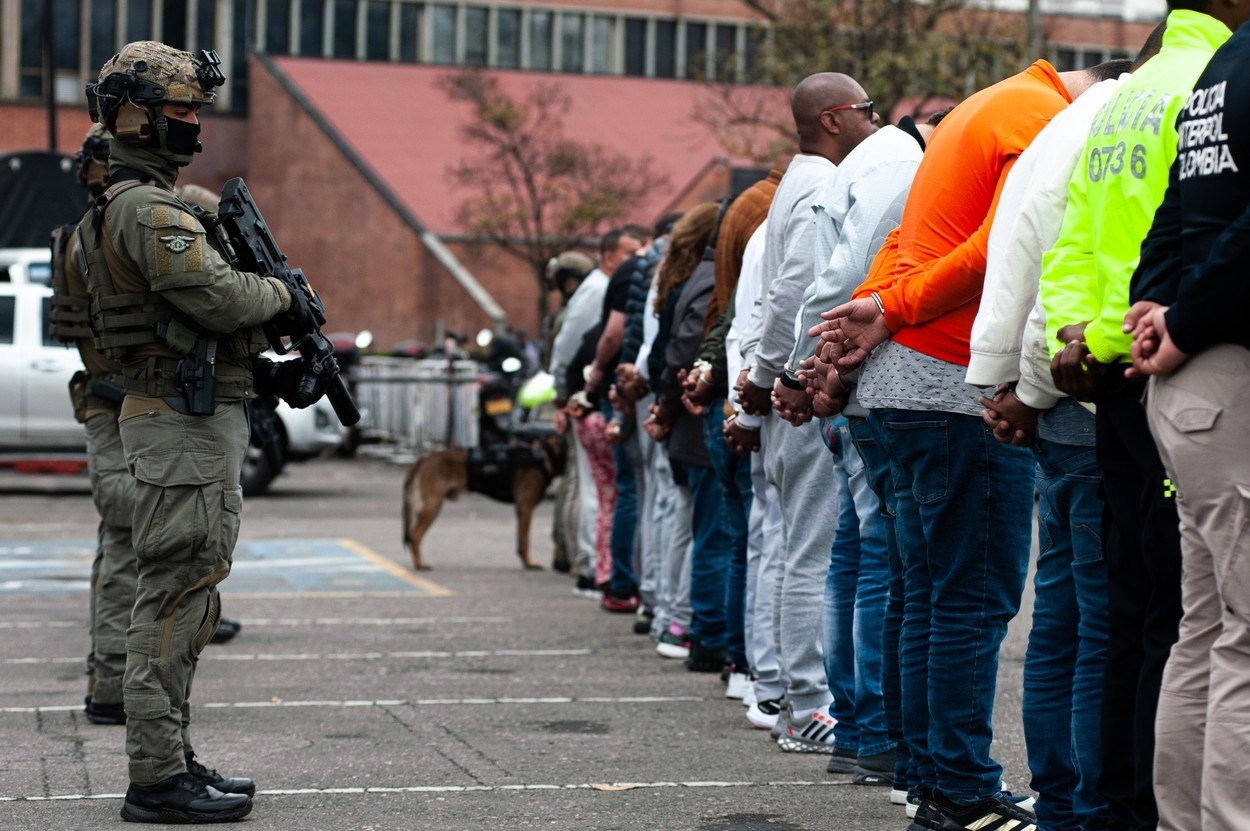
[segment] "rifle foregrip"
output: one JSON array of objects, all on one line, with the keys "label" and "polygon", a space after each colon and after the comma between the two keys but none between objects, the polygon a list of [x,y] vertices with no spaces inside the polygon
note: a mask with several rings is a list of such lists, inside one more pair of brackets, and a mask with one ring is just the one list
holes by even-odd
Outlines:
[{"label": "rifle foregrip", "polygon": [[359,422],[361,414],[354,402],[343,378],[336,374],[332,380],[327,391],[327,396],[342,425],[350,427]]}]

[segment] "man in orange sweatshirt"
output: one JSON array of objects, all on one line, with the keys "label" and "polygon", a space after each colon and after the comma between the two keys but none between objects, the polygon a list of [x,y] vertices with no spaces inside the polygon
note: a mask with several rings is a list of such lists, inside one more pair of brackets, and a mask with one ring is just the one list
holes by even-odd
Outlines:
[{"label": "man in orange sweatshirt", "polygon": [[987,240],[1001,188],[1015,159],[1049,120],[1096,80],[1090,71],[1059,73],[1043,60],[1023,72],[981,91],[955,108],[935,130],[909,193],[895,247],[885,246],[854,300],[826,314],[825,338],[837,344],[843,369],[865,363],[857,391],[878,441],[889,455],[897,489],[897,530],[904,559],[905,610],[900,645],[904,735],[912,750],[919,785],[910,796],[918,808],[911,830],[1000,827],[1036,831],[1035,817],[1001,788],[1001,766],[989,756],[999,647],[1021,598],[1029,557],[1033,459],[1027,451],[997,442],[982,420],[979,397],[990,392],[965,384],[970,332],[984,279]]}]

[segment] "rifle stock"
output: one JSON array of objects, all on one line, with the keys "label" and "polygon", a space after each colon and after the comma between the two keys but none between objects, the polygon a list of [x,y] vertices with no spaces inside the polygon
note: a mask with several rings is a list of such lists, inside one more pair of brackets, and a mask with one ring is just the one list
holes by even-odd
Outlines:
[{"label": "rifle stock", "polygon": [[309,330],[292,336],[290,346],[286,345],[274,326],[266,324],[264,328],[272,349],[280,355],[296,350],[303,357],[310,373],[328,379],[327,395],[340,422],[348,427],[359,422],[360,414],[339,371],[333,348],[319,328],[326,320],[324,306],[320,296],[312,291],[302,270],[291,268],[264,220],[242,178],[233,178],[223,188],[218,215],[218,223],[228,243],[233,265],[241,270],[278,278],[291,293],[300,292],[309,297],[315,323]]}]

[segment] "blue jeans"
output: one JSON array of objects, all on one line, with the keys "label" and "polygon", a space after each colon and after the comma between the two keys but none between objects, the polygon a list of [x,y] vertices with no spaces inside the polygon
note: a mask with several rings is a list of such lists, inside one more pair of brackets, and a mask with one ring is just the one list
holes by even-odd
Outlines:
[{"label": "blue jeans", "polygon": [[1073,831],[1105,828],[1110,820],[1108,805],[1095,789],[1101,765],[1100,742],[1101,703],[1108,634],[1107,568],[1102,554],[1101,531],[1103,504],[1099,495],[1101,476],[1094,447],[1039,441],[1034,451],[1037,460],[1036,483],[1039,496],[1039,553],[1035,578],[1035,606],[1023,673],[1023,722],[1033,789],[1038,793],[1036,812],[1043,831]]},{"label": "blue jeans", "polygon": [[738,671],[747,672],[749,663],[746,652],[745,635],[745,609],[747,574],[748,527],[753,497],[751,458],[733,453],[726,444],[722,432],[724,420],[723,399],[710,402],[704,417],[704,439],[713,468],[721,483],[724,499],[722,508],[730,554],[726,584],[726,641],[727,659]]},{"label": "blue jeans", "polygon": [[822,435],[833,456],[838,503],[838,524],[830,555],[830,564],[825,583],[823,637],[825,671],[833,700],[829,710],[836,720],[835,746],[864,756],[876,755],[891,749],[882,694],[882,638],[889,577],[884,528],[877,499],[868,485],[864,462],[853,445],[846,418],[821,419]]},{"label": "blue jeans", "polygon": [[1030,452],[997,442],[979,417],[945,412],[882,409],[870,411],[869,419],[890,458],[895,487],[898,540],[904,566],[904,612],[900,651],[904,733],[915,759],[919,783],[933,787],[955,805],[970,805],[995,796],[1000,790],[1002,768],[990,755],[999,646],[1021,601],[1030,550],[1034,460]]},{"label": "blue jeans", "polygon": [[638,519],[638,492],[635,467],[624,444],[619,444],[612,447],[617,477],[617,492],[610,541],[612,568],[609,586],[610,595],[621,598],[630,597],[638,594],[638,584],[633,565]]},{"label": "blue jeans", "polygon": [[869,485],[878,499],[887,552],[888,568],[888,596],[882,631],[882,691],[889,737],[896,747],[894,789],[907,790],[920,782],[913,771],[912,756],[903,734],[901,693],[899,669],[899,640],[903,616],[903,565],[897,541],[894,486],[889,458],[881,446],[867,418],[847,417],[852,439],[864,462]]},{"label": "blue jeans", "polygon": [[690,606],[692,611],[691,640],[706,649],[724,649],[726,645],[726,585],[731,554],[723,508],[724,494],[719,477],[713,469],[686,465],[691,495],[693,544],[691,554]]}]

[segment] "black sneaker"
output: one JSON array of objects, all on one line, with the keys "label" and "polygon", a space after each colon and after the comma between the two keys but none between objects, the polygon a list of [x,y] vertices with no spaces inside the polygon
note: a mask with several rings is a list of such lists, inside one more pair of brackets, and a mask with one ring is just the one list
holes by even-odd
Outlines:
[{"label": "black sneaker", "polygon": [[[943,820],[940,806],[937,801],[931,788],[921,786],[918,790],[918,794],[914,812],[911,810],[912,804],[908,805],[907,813],[914,818],[906,831],[935,831],[940,828]],[[908,802],[912,802],[910,796]]]},{"label": "black sneaker", "polygon": [[637,615],[633,627],[633,633],[641,635],[649,635],[654,617],[653,610],[649,607],[644,605],[638,609]]},{"label": "black sneaker", "polygon": [[245,778],[224,778],[215,770],[207,768],[196,760],[193,753],[188,753],[185,758],[188,773],[194,778],[205,785],[211,786],[222,793],[229,794],[242,794],[250,797],[254,796],[256,788],[253,780]]},{"label": "black sneaker", "polygon": [[85,699],[84,713],[88,721],[94,724],[105,725],[123,725],[127,722],[123,703],[98,703],[89,694]]},{"label": "black sneaker", "polygon": [[223,644],[231,640],[238,634],[241,629],[241,624],[239,621],[222,617],[219,621],[218,627],[209,641],[214,644]]},{"label": "black sneaker", "polygon": [[939,799],[941,822],[933,827],[939,831],[1038,831],[1035,814],[1024,809],[1010,799],[1000,794],[994,798],[966,807],[953,806],[944,799]]},{"label": "black sneaker", "polygon": [[178,824],[194,824],[237,821],[247,815],[252,809],[252,798],[242,794],[225,794],[198,781],[188,773],[182,773],[150,786],[142,786],[132,783],[128,788],[120,814],[125,821],[136,822]]},{"label": "black sneaker", "polygon": [[693,672],[719,673],[725,665],[727,658],[726,651],[722,648],[709,648],[697,643],[692,643],[689,654],[685,660],[686,669]]},{"label": "black sneaker", "polygon": [[894,781],[894,771],[896,760],[896,752],[893,748],[882,753],[858,758],[853,770],[852,783],[857,785],[876,786],[892,786]]},{"label": "black sneaker", "polygon": [[835,747],[832,752],[830,760],[827,765],[826,769],[828,773],[843,774],[853,774],[856,768],[857,758],[856,752]]}]

